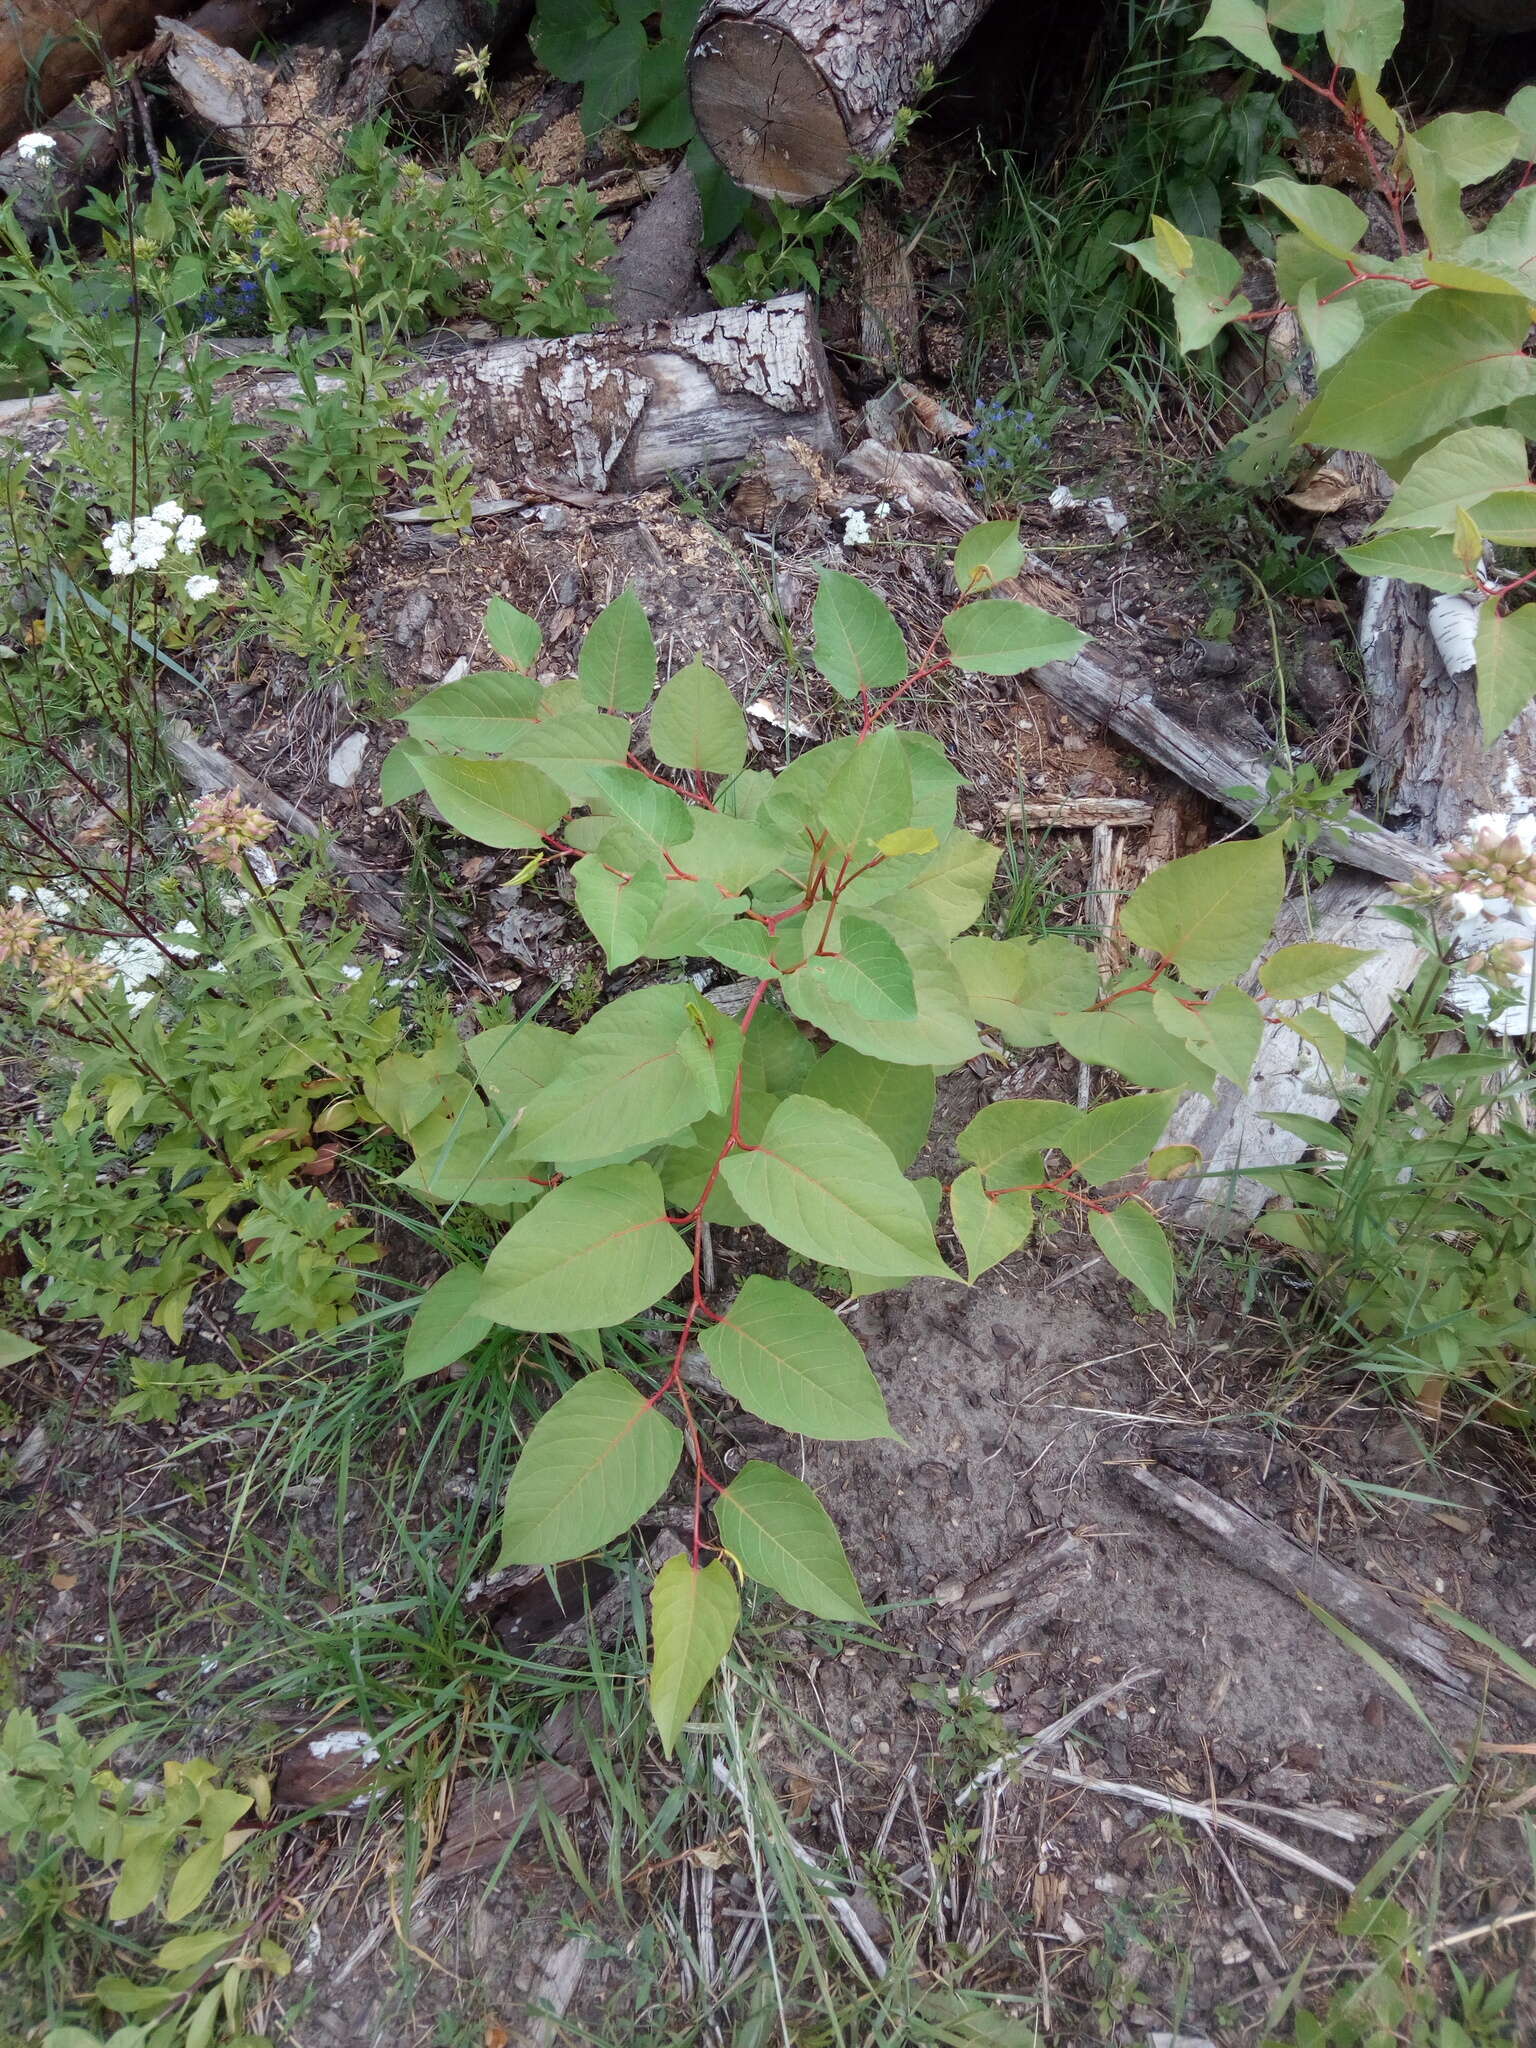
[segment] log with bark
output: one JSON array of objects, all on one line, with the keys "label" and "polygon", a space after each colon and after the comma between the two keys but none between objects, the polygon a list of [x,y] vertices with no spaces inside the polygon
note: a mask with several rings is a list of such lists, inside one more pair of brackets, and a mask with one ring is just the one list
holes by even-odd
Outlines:
[{"label": "log with bark", "polygon": [[924,69],[941,67],[985,13],[990,0],[865,0],[851,6],[835,0],[708,0],[687,60],[689,91],[698,130],[709,149],[738,183],[760,195],[800,202],[824,196],[848,180],[860,159],[879,158],[891,147],[901,110],[910,102]]},{"label": "log with bark", "polygon": [[63,108],[76,93],[101,73],[103,55],[110,58],[135,49],[151,36],[156,15],[164,11],[165,0],[97,0],[83,8],[71,0],[20,0],[7,11],[7,33],[0,45],[0,134],[9,143],[23,130],[35,127]]},{"label": "log with bark", "polygon": [[[145,147],[146,141],[126,94],[111,96],[99,86],[87,102],[69,106],[44,130],[55,144],[51,154],[28,162],[12,146],[0,156],[0,189],[13,199],[22,226],[33,233],[77,208],[90,187],[101,184],[124,155]],[[164,0],[143,10],[140,39],[159,30],[120,67],[125,77],[137,80],[153,77],[173,48],[168,32],[195,36],[211,50],[248,54],[263,38],[274,34],[301,12],[306,0],[208,0],[183,20],[166,16]]]}]

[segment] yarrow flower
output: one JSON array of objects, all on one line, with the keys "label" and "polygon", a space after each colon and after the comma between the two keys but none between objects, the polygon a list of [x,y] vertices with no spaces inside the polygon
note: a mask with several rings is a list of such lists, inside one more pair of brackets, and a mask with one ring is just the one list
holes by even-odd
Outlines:
[{"label": "yarrow flower", "polygon": [[103,546],[110,572],[115,576],[126,576],[141,570],[154,570],[161,566],[174,537],[174,526],[150,514],[130,521],[117,521],[109,531]]},{"label": "yarrow flower", "polygon": [[201,517],[195,514],[182,514],[176,525],[174,538],[177,552],[190,555],[205,537],[207,529]]},{"label": "yarrow flower", "polygon": [[0,908],[0,965],[16,964],[30,956],[38,945],[46,928],[46,919],[40,911],[28,909],[22,902],[14,901]]},{"label": "yarrow flower", "polygon": [[46,132],[30,132],[20,137],[15,145],[17,154],[23,162],[32,163],[51,160],[55,155],[57,147],[55,138]]},{"label": "yarrow flower", "polygon": [[257,808],[244,803],[237,788],[214,795],[203,796],[193,805],[187,831],[198,857],[208,864],[241,873],[246,855],[276,830],[275,821]]},{"label": "yarrow flower", "polygon": [[842,513],[844,525],[842,543],[845,548],[869,544],[872,536],[867,516],[861,509],[851,508]]},{"label": "yarrow flower", "polygon": [[217,576],[206,574],[199,574],[189,577],[186,586],[186,595],[192,602],[200,602],[215,595],[219,588],[219,580]]}]

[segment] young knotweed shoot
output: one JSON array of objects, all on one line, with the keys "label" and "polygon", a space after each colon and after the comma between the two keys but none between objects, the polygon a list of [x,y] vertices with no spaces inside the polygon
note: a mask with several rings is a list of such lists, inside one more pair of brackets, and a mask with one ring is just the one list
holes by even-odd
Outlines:
[{"label": "young knotweed shoot", "polygon": [[[730,1300],[709,1298],[704,1226],[755,1227],[797,1258],[849,1274],[855,1295],[922,1277],[958,1280],[934,1233],[944,1209],[971,1281],[1028,1242],[1038,1205],[1078,1211],[1106,1256],[1165,1315],[1174,1309],[1174,1255],[1146,1193],[1199,1159],[1158,1145],[1183,1092],[1247,1076],[1266,1015],[1236,984],[1269,938],[1286,882],[1281,835],[1215,847],[1152,875],[1125,905],[1124,932],[1147,956],[1105,989],[1092,952],[1061,937],[1001,941],[979,935],[1000,853],[955,822],[958,775],[932,738],[898,729],[892,716],[917,683],[944,671],[1011,676],[1084,645],[1074,627],[998,591],[1025,559],[1016,524],[994,521],[965,536],[954,563],[962,600],[914,664],[897,621],[871,589],[844,571],[825,571],[814,606],[815,660],[828,684],[859,709],[856,732],[803,752],[776,776],[750,766],[746,720],[722,678],[693,661],[661,685],[649,623],[628,590],[594,621],[572,678],[537,684],[538,625],[497,600],[486,634],[508,665],[438,687],[413,702],[387,771],[396,797],[424,788],[450,825],[485,844],[570,864],[575,902],[613,970],[644,959],[675,970],[604,1005],[571,1035],[525,1020],[380,1063],[367,1099],[416,1153],[404,1183],[443,1205],[472,1200],[509,1225],[480,1273],[461,1267],[422,1297],[408,1341],[408,1377],[453,1362],[496,1326],[565,1336],[580,1354],[602,1360],[601,1334],[682,1289],[671,1365],[649,1386],[601,1363],[563,1394],[532,1431],[504,1504],[503,1561],[554,1565],[607,1543],[656,1505],[686,1457],[693,1505],[689,1554],[668,1564],[655,1586],[653,1705],[669,1748],[730,1643],[738,1612],[729,1564],[815,1615],[858,1622],[864,1609],[830,1517],[800,1479],[758,1463],[728,1482],[710,1469],[685,1366],[696,1343],[730,1396],[773,1426],[840,1441],[894,1436],[881,1388],[848,1325],[804,1286],[754,1273]],[[983,1052],[1057,1044],[1144,1090],[1085,1113],[1057,1102],[1004,1101],[983,1110],[956,1140],[964,1168],[950,1188],[908,1172],[930,1133],[937,1077]],[[1358,955],[1294,962],[1286,997],[1313,995],[1345,976]],[[730,1002],[702,994],[680,966],[705,960],[740,980]],[[630,721],[650,706],[648,754]]]}]

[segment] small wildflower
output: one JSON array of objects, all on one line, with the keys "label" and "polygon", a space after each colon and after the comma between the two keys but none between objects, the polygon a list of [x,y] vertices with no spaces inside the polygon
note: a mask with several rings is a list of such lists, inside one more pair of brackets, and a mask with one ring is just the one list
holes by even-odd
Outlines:
[{"label": "small wildflower", "polygon": [[46,132],[35,131],[22,135],[15,144],[17,154],[23,162],[32,163],[53,160],[57,147],[55,138]]},{"label": "small wildflower", "polygon": [[327,216],[315,238],[319,246],[328,253],[343,256],[349,253],[365,232],[361,223],[356,217],[333,214]]},{"label": "small wildflower", "polygon": [[224,216],[225,224],[237,235],[250,233],[256,227],[256,215],[251,209],[243,205],[235,205],[226,209]]},{"label": "small wildflower", "polygon": [[892,508],[889,502],[882,500],[874,507],[874,518],[879,521],[885,521],[890,517]]},{"label": "small wildflower", "polygon": [[195,514],[182,514],[175,525],[174,541],[177,551],[183,554],[190,554],[205,537],[207,529],[203,519]]},{"label": "small wildflower", "polygon": [[149,517],[156,522],[173,527],[186,516],[183,508],[177,501],[167,500],[152,508]]},{"label": "small wildflower", "polygon": [[14,901],[9,905],[0,909],[0,965],[18,963],[32,954],[46,929],[46,920],[41,912],[25,908],[22,902]]},{"label": "small wildflower", "polygon": [[275,821],[255,807],[244,803],[237,788],[214,795],[202,797],[193,806],[187,830],[199,859],[239,874],[244,857],[255,849],[275,828]]},{"label": "small wildflower", "polygon": [[219,580],[217,576],[206,574],[200,574],[189,577],[186,586],[186,594],[191,601],[200,602],[215,595],[219,587]]},{"label": "small wildflower", "polygon": [[867,516],[862,510],[850,508],[843,513],[844,530],[841,543],[846,548],[870,544],[872,537]]},{"label": "small wildflower", "polygon": [[83,1006],[88,997],[106,985],[112,977],[110,966],[77,953],[60,939],[48,938],[38,946],[33,956],[36,973],[47,1007]]}]

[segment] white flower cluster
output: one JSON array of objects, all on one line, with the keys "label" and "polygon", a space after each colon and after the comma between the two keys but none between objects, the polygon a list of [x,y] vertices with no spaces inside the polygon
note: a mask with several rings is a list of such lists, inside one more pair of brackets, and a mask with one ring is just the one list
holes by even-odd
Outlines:
[{"label": "white flower cluster", "polygon": [[[178,502],[169,499],[154,507],[149,514],[114,523],[102,544],[109,571],[114,577],[126,577],[141,571],[160,571],[171,551],[180,556],[193,556],[206,534],[206,524],[198,514],[186,512]],[[214,595],[219,587],[218,577],[204,573],[190,575],[185,586],[188,599],[197,603]]]},{"label": "white flower cluster", "polygon": [[[1469,821],[1467,841],[1447,854],[1448,867],[1462,885],[1445,899],[1457,941],[1473,949],[1464,970],[1452,979],[1447,993],[1461,1014],[1482,1017],[1496,1034],[1521,1037],[1536,1031],[1536,954],[1530,950],[1536,927],[1536,815],[1485,814]],[[1495,986],[1514,994],[1516,1001],[1490,1016]],[[1497,976],[1482,971],[1483,962],[1490,960],[1504,971]]]},{"label": "white flower cluster", "polygon": [[57,145],[54,137],[45,132],[30,132],[20,137],[15,145],[17,155],[25,164],[50,160],[54,157]]},{"label": "white flower cluster", "polygon": [[[860,508],[846,508],[841,515],[844,525],[842,544],[845,548],[871,544],[873,538],[868,515]],[[874,516],[877,521],[885,521],[890,517],[892,508],[889,502],[881,500],[874,508]]]}]

